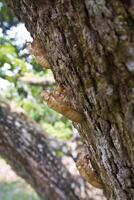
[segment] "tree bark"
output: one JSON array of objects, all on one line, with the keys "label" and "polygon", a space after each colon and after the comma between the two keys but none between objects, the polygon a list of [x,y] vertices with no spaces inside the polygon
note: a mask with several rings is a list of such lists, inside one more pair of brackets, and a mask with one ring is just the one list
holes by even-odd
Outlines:
[{"label": "tree bark", "polygon": [[48,145],[51,142],[44,136],[43,132],[39,126],[33,122],[28,120],[26,116],[11,112],[9,107],[0,104],[0,153],[8,162],[16,172],[20,176],[26,180],[32,186],[42,199],[50,200],[53,199],[66,200],[72,199],[77,200],[75,199],[80,199],[80,190],[78,182],[74,179],[61,162],[60,158],[56,157],[53,152],[54,152],[52,148],[51,150]]},{"label": "tree bark", "polygon": [[25,23],[33,38],[39,38],[46,53],[48,60],[51,65],[54,76],[58,84],[62,84],[69,93],[71,104],[78,110],[83,113],[85,119],[83,123],[74,125],[78,130],[80,134],[84,139],[88,147],[93,167],[97,171],[103,182],[105,191],[108,199],[125,200],[134,198],[134,120],[133,122],[134,114],[134,61],[134,28],[134,0],[104,0],[100,1],[90,0],[80,0],[76,1],[68,0],[38,1],[32,0],[9,0],[9,4],[19,18]]}]

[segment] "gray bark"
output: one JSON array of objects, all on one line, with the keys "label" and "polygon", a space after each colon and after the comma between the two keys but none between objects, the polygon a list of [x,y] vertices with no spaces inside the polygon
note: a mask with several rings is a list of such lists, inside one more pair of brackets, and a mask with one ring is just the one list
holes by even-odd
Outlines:
[{"label": "gray bark", "polygon": [[76,1],[68,0],[38,1],[30,0],[9,0],[9,4],[19,18],[25,23],[33,38],[38,37],[41,41],[45,50],[55,78],[58,84],[62,84],[69,93],[71,103],[77,109],[84,114],[85,120],[83,124],[73,124],[78,129],[80,134],[84,139],[88,147],[93,167],[97,171],[103,182],[105,191],[108,199],[124,200],[129,199],[134,199],[134,120],[133,122],[134,114],[134,46],[134,0],[103,0],[99,1],[91,0],[80,0]]},{"label": "gray bark", "polygon": [[56,157],[53,152],[53,149],[49,147],[50,140],[46,137],[41,129],[37,124],[33,122],[28,120],[26,116],[11,112],[9,107],[4,105],[0,104],[0,155],[3,156],[16,172],[20,176],[26,180],[35,190],[43,200],[62,199],[68,200],[72,199],[73,200],[80,199],[80,193],[79,183],[74,179],[61,162],[60,158]]}]

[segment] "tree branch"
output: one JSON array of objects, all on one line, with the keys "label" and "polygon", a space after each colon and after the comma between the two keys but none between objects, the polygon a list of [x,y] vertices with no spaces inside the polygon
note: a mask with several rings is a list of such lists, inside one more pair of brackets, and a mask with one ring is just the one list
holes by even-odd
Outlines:
[{"label": "tree branch", "polygon": [[55,80],[51,77],[44,77],[46,78],[42,77],[38,78],[32,77],[33,78],[29,77],[31,78],[24,77],[20,77],[18,80],[18,81],[31,85],[38,86],[42,86],[47,87],[51,85],[54,85],[55,84]]},{"label": "tree branch", "polygon": [[71,199],[80,199],[78,194],[75,194],[74,187],[78,188],[77,182],[72,178],[70,174],[65,168],[61,162],[60,158],[53,155],[48,145],[48,141],[43,132],[39,126],[33,122],[28,120],[24,115],[20,116],[20,115],[16,113],[12,113],[6,106],[0,105],[0,153],[9,163],[16,172],[20,176],[26,180],[36,191],[42,199],[60,199],[64,200]]}]

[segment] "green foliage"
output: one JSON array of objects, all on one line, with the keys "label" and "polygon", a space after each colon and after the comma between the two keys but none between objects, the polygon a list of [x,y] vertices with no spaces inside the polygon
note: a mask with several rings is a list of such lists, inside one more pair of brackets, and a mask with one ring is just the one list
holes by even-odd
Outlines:
[{"label": "green foliage", "polygon": [[[71,122],[69,121],[61,115],[49,108],[48,107],[47,105],[42,102],[40,96],[39,96],[41,89],[41,88],[34,90],[27,86],[25,87],[20,87],[22,86],[16,87],[12,85],[12,87],[9,87],[5,92],[5,94],[4,94],[6,99],[10,100],[10,104],[12,101],[15,102],[15,107],[20,107],[28,114],[30,118],[41,124],[45,131],[46,132],[50,135],[62,139],[70,139],[70,138],[72,135]],[[34,89],[36,88],[35,86]],[[38,96],[38,100],[37,98]]]},{"label": "green foliage", "polygon": [[25,60],[21,58],[18,56],[16,47],[12,45],[10,40],[7,40],[1,37],[0,40],[0,45],[1,43],[0,50],[0,76],[5,79],[11,81],[15,81],[20,75],[21,77],[23,73],[27,72]]},{"label": "green foliage", "polygon": [[0,0],[0,27],[2,27],[4,33],[6,33],[6,31],[12,27],[12,26],[17,24],[18,22],[17,18],[14,16],[8,8],[6,4],[5,0]]},{"label": "green foliage", "polygon": [[49,133],[50,133],[50,135],[57,137],[60,139],[62,139],[67,140],[71,138],[72,134],[71,127],[61,121],[57,121],[57,123],[56,121],[52,127],[52,124],[48,123],[45,123],[45,121],[42,125],[46,132]]},{"label": "green foliage", "polygon": [[[33,86],[19,81],[19,77],[35,77],[39,79],[41,77],[49,77],[53,76],[52,71],[42,69],[28,53],[25,47],[25,43],[20,44],[22,45],[17,45],[17,38],[12,38],[7,32],[12,28],[18,24],[18,20],[14,17],[8,9],[6,5],[4,0],[0,1],[0,99],[9,103],[16,109],[23,109],[26,114],[32,119],[41,124],[44,129],[44,132],[52,136],[57,137],[61,139],[68,140],[72,135],[72,131],[71,122],[66,119],[62,116],[54,111],[48,108],[47,104],[44,104],[40,96],[40,94],[44,88],[41,86]],[[7,182],[1,179],[0,175],[0,200],[39,200],[36,194],[24,184],[20,182],[16,181],[12,182]],[[64,154],[59,151],[56,154],[60,156]],[[44,89],[52,89],[51,85]],[[0,166],[1,164],[1,158],[0,160]]]},{"label": "green foliage", "polygon": [[[18,22],[10,12],[6,6],[5,2],[4,0],[0,2],[0,8],[1,12],[0,16],[2,21],[1,25],[3,33],[0,37],[0,76],[0,80],[5,80],[8,86],[5,88],[5,81],[0,87],[4,84],[4,90],[2,87],[1,98],[5,99],[9,102],[15,105],[15,107],[22,108],[27,114],[30,118],[41,124],[45,131],[46,132],[51,135],[57,137],[61,139],[68,139],[72,136],[71,122],[66,119],[62,116],[54,111],[48,108],[47,104],[44,104],[39,94],[43,91],[43,86],[33,86],[19,81],[19,78],[23,76],[28,78],[35,77],[39,79],[43,76],[44,77],[48,77],[53,76],[51,70],[46,70],[37,64],[34,59],[30,56],[26,50],[26,46],[24,42],[20,46],[16,44],[17,42],[17,38],[11,38],[13,37],[6,33],[18,23]],[[51,85],[44,89],[52,89]]]},{"label": "green foliage", "polygon": [[0,157],[0,200],[39,200],[38,196],[36,194],[30,186],[31,185],[26,184],[24,180],[18,177],[11,169],[4,160]]},{"label": "green foliage", "polygon": [[39,200],[39,199],[35,193],[32,192],[34,191],[29,191],[24,184],[16,181],[14,182],[9,183],[5,182],[0,182],[0,199],[3,200]]}]

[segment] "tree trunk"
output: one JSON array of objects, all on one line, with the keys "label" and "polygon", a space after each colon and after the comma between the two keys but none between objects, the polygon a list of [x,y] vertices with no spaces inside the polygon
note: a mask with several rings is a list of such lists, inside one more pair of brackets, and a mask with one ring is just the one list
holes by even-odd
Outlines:
[{"label": "tree trunk", "polygon": [[103,182],[105,191],[108,199],[115,199],[119,200],[134,199],[134,123],[133,119],[134,115],[134,91],[133,87],[134,83],[134,40],[133,36],[134,14],[134,0],[105,0],[99,1],[91,0],[77,1],[67,0],[57,1],[59,0],[48,1],[38,0],[40,1],[30,0],[9,0],[9,4],[12,8],[17,16],[25,23],[33,38],[38,38],[41,42],[49,62],[51,65],[54,76],[58,84],[62,84],[69,93],[70,100],[75,109],[83,113],[85,119],[83,123],[73,125],[78,129],[80,134],[84,139],[88,147],[93,167],[97,171]]},{"label": "tree trunk", "polygon": [[62,199],[68,200],[72,199],[73,200],[80,199],[80,191],[79,185],[76,181],[62,164],[60,158],[56,157],[52,152],[54,152],[52,148],[51,150],[48,145],[51,142],[44,136],[43,132],[39,126],[26,118],[23,114],[22,116],[16,113],[12,113],[9,108],[2,105],[0,105],[0,153],[8,162],[17,173],[17,174],[23,178],[32,185],[32,186],[42,199],[50,200],[55,199],[61,200]]}]

